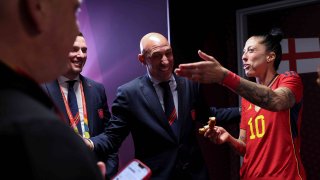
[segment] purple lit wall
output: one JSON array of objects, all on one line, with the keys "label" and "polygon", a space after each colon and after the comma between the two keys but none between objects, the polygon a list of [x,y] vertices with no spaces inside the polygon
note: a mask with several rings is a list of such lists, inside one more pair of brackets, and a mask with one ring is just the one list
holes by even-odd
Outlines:
[{"label": "purple lit wall", "polygon": [[[117,87],[133,79],[146,73],[146,69],[139,62],[137,58],[139,51],[139,42],[142,36],[149,32],[160,32],[166,36],[168,35],[167,26],[167,0],[87,0],[82,3],[80,15],[78,16],[80,28],[86,39],[88,50],[88,59],[82,74],[104,84],[108,99],[109,109],[115,97]],[[120,168],[133,158],[134,154],[133,144],[130,135],[120,149],[119,153],[120,163]]]}]

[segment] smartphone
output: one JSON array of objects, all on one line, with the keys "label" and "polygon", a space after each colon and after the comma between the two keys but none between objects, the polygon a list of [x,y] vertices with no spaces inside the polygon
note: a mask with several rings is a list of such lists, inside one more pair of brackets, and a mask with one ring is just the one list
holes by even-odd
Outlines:
[{"label": "smartphone", "polygon": [[150,179],[152,173],[149,167],[137,159],[134,159],[128,163],[120,172],[112,178],[110,179],[113,180],[146,180]]}]

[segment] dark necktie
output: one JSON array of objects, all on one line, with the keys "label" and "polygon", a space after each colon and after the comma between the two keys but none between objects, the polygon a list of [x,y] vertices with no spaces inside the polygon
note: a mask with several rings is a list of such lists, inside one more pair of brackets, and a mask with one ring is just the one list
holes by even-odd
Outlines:
[{"label": "dark necktie", "polygon": [[177,115],[175,107],[172,93],[170,87],[169,82],[171,81],[165,81],[167,82],[163,82],[159,83],[159,85],[163,90],[163,98],[165,113],[168,121],[174,132],[177,133],[176,129],[174,128],[176,128],[175,124],[176,126]]},{"label": "dark necktie", "polygon": [[79,113],[78,108],[76,95],[73,87],[76,81],[77,80],[69,80],[71,81],[67,81],[68,85],[68,95],[67,99],[69,106],[70,109],[75,122],[77,126],[78,132],[81,136],[82,134],[82,130],[81,126]]}]

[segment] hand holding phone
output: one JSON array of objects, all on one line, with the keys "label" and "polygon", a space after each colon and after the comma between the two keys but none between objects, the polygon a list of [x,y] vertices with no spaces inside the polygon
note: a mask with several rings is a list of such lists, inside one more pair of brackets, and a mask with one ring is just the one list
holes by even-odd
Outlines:
[{"label": "hand holding phone", "polygon": [[126,165],[119,173],[112,178],[112,180],[146,180],[150,179],[151,175],[151,171],[150,168],[143,163],[137,159],[134,159]]}]

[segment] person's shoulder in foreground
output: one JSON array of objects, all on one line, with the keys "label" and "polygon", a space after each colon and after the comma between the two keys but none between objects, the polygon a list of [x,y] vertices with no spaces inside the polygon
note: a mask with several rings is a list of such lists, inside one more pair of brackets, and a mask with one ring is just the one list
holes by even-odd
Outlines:
[{"label": "person's shoulder in foreground", "polygon": [[4,138],[1,150],[1,162],[4,166],[0,171],[2,176],[6,176],[9,179],[44,179],[48,180],[69,179],[103,179],[93,156],[85,146],[83,142],[54,112],[54,106],[42,90],[38,84],[53,80],[63,73],[67,67],[67,54],[70,49],[78,31],[75,14],[79,6],[79,0],[56,0],[52,1],[44,0],[12,0],[8,1],[0,1],[0,79],[1,83],[0,88],[0,135]]},{"label": "person's shoulder in foreground", "polygon": [[7,148],[1,148],[0,153],[4,155],[1,162],[7,165],[0,171],[4,174],[13,179],[79,179],[101,179],[101,174],[96,166],[96,161],[78,136],[70,130],[61,119],[60,120],[52,110],[53,106],[48,98],[35,82],[27,78],[20,77],[8,69],[1,68],[1,81],[6,82],[6,86],[0,85],[0,135],[5,138],[3,142]]}]

